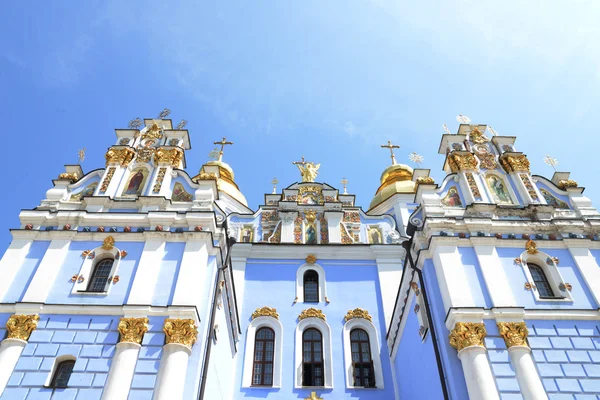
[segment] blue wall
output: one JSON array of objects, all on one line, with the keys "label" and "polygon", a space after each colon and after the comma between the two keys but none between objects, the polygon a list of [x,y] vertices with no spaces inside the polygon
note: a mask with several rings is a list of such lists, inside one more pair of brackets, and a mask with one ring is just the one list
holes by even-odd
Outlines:
[{"label": "blue wall", "polygon": [[[305,309],[312,307],[321,309],[326,316],[332,335],[333,373],[333,389],[316,390],[321,397],[339,399],[393,399],[394,395],[389,356],[385,335],[384,319],[376,265],[371,261],[325,261],[317,263],[325,270],[328,297],[332,303],[303,303],[293,304],[295,294],[296,270],[305,263],[297,260],[280,260],[281,264],[249,259],[246,269],[244,298],[240,315],[243,333],[240,342],[237,364],[237,373],[235,383],[235,399],[261,398],[276,399],[305,398],[315,389],[294,389],[295,338],[298,315]],[[246,332],[252,312],[256,309],[265,306],[276,307],[283,330],[282,389],[241,388],[246,339]],[[379,335],[381,350],[380,356],[384,375],[384,389],[346,389],[343,341],[344,317],[348,310],[359,307],[368,310]]]},{"label": "blue wall", "polygon": [[49,246],[50,241],[33,241],[24,262],[16,275],[13,282],[2,301],[2,302],[7,303],[17,302],[20,301],[25,293],[27,287],[34,275],[43,257]]}]

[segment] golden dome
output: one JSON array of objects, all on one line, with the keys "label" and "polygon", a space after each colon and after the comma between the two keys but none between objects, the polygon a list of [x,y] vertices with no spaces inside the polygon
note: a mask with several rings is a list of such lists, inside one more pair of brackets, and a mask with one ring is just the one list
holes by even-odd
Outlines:
[{"label": "golden dome", "polygon": [[[232,168],[228,164],[221,161],[210,161],[203,165],[198,175],[192,179],[195,180],[200,178],[202,174],[210,173],[211,167],[218,167],[219,172],[219,176],[217,180],[217,189],[226,193],[247,207],[247,201],[244,195],[242,194],[234,180],[234,173]],[[208,166],[210,168],[204,168]]]},{"label": "golden dome", "polygon": [[394,164],[385,169],[382,174],[380,179],[381,185],[377,190],[376,194],[370,204],[370,209],[386,200],[397,193],[412,194],[416,192],[416,184],[412,181],[413,169],[406,165],[402,164]]}]

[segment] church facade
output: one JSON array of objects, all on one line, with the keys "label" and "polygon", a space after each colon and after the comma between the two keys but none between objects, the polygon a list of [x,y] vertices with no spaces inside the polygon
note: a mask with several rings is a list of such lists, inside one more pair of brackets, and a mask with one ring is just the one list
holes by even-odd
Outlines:
[{"label": "church facade", "polygon": [[391,142],[383,146],[391,151],[392,164],[381,174],[381,184],[366,211],[355,203],[355,196],[318,180],[319,164],[303,160],[294,163],[301,180],[267,194],[256,211],[249,208],[231,167],[222,160],[227,139],[215,143],[222,148],[195,175],[186,173],[185,152],[191,148],[188,131],[163,115],[116,130],[117,141],[107,150],[105,167],[85,173],[79,165],[67,165],[36,208],[20,212],[21,226],[11,230],[13,240],[0,261],[0,399],[140,399],[436,399],[600,399],[600,215],[568,173],[556,172],[551,179],[532,174],[527,156],[515,149],[515,136],[497,136],[485,125],[461,123],[456,134],[443,135],[439,151],[446,156],[444,181],[435,183],[427,170],[396,163]]}]

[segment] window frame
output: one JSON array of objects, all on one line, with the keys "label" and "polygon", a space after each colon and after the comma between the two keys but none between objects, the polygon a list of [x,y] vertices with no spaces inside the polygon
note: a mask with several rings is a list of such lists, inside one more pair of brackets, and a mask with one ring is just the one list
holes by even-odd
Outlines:
[{"label": "window frame", "polygon": [[[545,302],[573,302],[573,298],[570,291],[566,289],[566,282],[562,277],[555,262],[550,255],[538,250],[538,252],[534,254],[529,254],[526,250],[520,255],[521,265],[526,278],[527,282],[534,283],[533,277],[529,268],[529,263],[533,264],[541,268],[555,296],[556,297],[546,297],[539,294],[537,287],[533,287],[530,291],[533,295],[536,301]],[[564,290],[559,289],[561,286],[565,288]]]},{"label": "window frame", "polygon": [[[314,303],[318,303],[320,298],[319,283],[319,276],[318,272],[313,269],[307,269],[303,275],[303,302],[307,303],[310,302]],[[316,285],[316,300],[310,299],[312,300],[307,300],[307,283]],[[307,278],[312,279],[316,278],[316,281],[311,280],[310,282],[307,282]]]},{"label": "window frame", "polygon": [[[246,332],[246,343],[244,353],[244,365],[242,373],[242,388],[263,388],[268,387],[277,388],[281,388],[282,378],[282,363],[283,341],[283,327],[280,321],[274,317],[262,316],[252,320],[249,325]],[[273,382],[272,386],[256,385],[252,385],[253,379],[253,364],[256,333],[262,327],[271,328],[275,334],[274,356],[273,365]]]},{"label": "window frame", "polygon": [[298,268],[296,276],[296,297],[295,302],[301,303],[305,302],[304,297],[304,273],[309,270],[314,270],[318,275],[318,303],[323,302],[328,302],[326,287],[326,276],[325,271],[320,265],[316,264],[304,264]]},{"label": "window frame", "polygon": [[323,373],[324,385],[317,388],[333,389],[333,364],[331,340],[331,330],[328,324],[322,319],[314,317],[302,319],[296,326],[295,343],[295,359],[294,363],[296,376],[295,377],[294,388],[299,389],[311,387],[303,386],[303,332],[311,327],[319,330],[322,336],[322,351],[324,374]]},{"label": "window frame", "polygon": [[[370,342],[369,335],[364,329],[358,327],[352,329],[350,332],[350,350],[352,358],[353,374],[353,387],[376,388],[376,377],[374,373],[373,359]],[[364,385],[365,378],[362,371],[366,366],[369,370],[373,380],[373,384],[369,386]],[[363,385],[356,385],[356,372],[357,364],[360,364],[361,371],[359,375],[359,379]],[[368,352],[369,360],[363,360],[363,355],[362,344],[366,343]],[[359,337],[358,339],[353,339],[352,336],[354,332],[361,332],[366,335],[366,339],[364,340]],[[359,361],[354,361],[353,355],[354,357],[353,344],[357,343],[358,349]]]},{"label": "window frame", "polygon": [[[344,324],[343,331],[344,359],[346,382],[346,389],[380,390],[385,388],[384,381],[383,370],[381,360],[381,347],[379,341],[379,336],[374,324],[368,320],[363,318],[354,318],[349,320]],[[373,373],[376,387],[370,387],[354,386],[354,381],[352,353],[350,333],[355,329],[363,329],[368,335],[373,369]]]},{"label": "window frame", "polygon": [[93,274],[97,265],[108,258],[112,258],[113,262],[109,277],[113,277],[117,274],[122,258],[120,255],[121,250],[116,247],[109,251],[102,249],[102,247],[97,247],[89,252],[94,255],[93,257],[87,256],[83,259],[79,272],[73,276],[74,280],[71,294],[77,295],[104,296],[108,295],[113,287],[113,283],[107,281],[104,292],[89,291],[88,289]]},{"label": "window frame", "polygon": [[[95,293],[106,293],[109,283],[109,279],[111,276],[111,272],[113,268],[114,264],[116,260],[111,257],[104,257],[96,262],[92,269],[87,283],[86,292]],[[92,290],[93,283],[95,278],[105,279],[103,290]],[[101,267],[101,265],[107,261],[111,261],[110,268],[105,276],[99,276],[98,272]]]},{"label": "window frame", "polygon": [[[252,386],[257,387],[272,387],[273,383],[274,368],[275,354],[275,331],[271,328],[267,326],[261,326],[256,330],[255,335],[253,357],[252,382]],[[271,363],[265,361],[266,355],[266,346],[269,342],[273,343],[273,355]],[[254,383],[255,368],[258,362],[261,366],[261,383],[258,384]],[[273,335],[273,340],[265,339],[259,339],[258,336],[259,332],[263,330],[269,330]],[[265,376],[265,366],[269,364],[271,365],[271,384],[264,384]],[[257,346],[258,341],[263,343],[263,353],[261,362],[256,360]]]},{"label": "window frame", "polygon": [[[302,332],[302,383],[303,387],[323,387],[325,382],[324,381],[324,368],[323,345],[323,334],[317,329],[313,327],[309,327]],[[322,373],[321,378],[323,382],[323,385],[309,385],[305,384],[305,376],[307,365],[310,365],[314,372],[314,368],[320,366]],[[320,361],[315,361],[315,345],[317,342],[320,346],[321,352],[321,357]],[[305,335],[310,331],[318,332],[319,336],[319,339],[306,339]],[[306,343],[310,343],[311,360],[309,361],[305,360],[306,351],[305,347]],[[314,382],[315,377],[314,373],[311,374],[313,380]]]},{"label": "window frame", "polygon": [[[67,388],[70,379],[74,371],[73,371],[77,361],[77,358],[73,355],[68,354],[66,355],[62,355],[55,358],[53,365],[44,385],[45,388],[58,389],[62,389]],[[56,376],[59,371],[60,366],[67,362],[73,362],[73,367],[69,375],[66,386],[55,386],[56,380]]]}]

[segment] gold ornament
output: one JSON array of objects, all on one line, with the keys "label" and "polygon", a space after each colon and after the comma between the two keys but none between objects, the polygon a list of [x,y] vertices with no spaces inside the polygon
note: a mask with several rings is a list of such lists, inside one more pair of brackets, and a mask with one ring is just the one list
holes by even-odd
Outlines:
[{"label": "gold ornament", "polygon": [[145,163],[149,162],[156,151],[156,149],[155,148],[151,148],[145,147],[146,148],[142,148],[138,149],[137,153],[137,157],[136,161],[139,162],[145,162]]},{"label": "gold ornament", "polygon": [[162,134],[160,126],[158,124],[154,123],[150,128],[146,130],[146,132],[142,135],[142,139],[160,139],[162,138]]},{"label": "gold ornament", "polygon": [[155,184],[153,188],[153,193],[159,193],[163,182],[166,171],[166,168],[160,168],[156,179]]},{"label": "gold ornament", "polygon": [[253,313],[251,317],[253,321],[256,318],[263,316],[270,317],[277,319],[278,319],[279,316],[275,308],[267,307],[269,306],[265,306],[261,308],[257,308]]},{"label": "gold ornament", "polygon": [[100,192],[105,192],[107,189],[109,185],[116,170],[116,168],[114,167],[110,167],[102,183],[100,190]]},{"label": "gold ornament", "polygon": [[521,154],[522,155],[514,156],[505,154],[500,158],[500,162],[503,167],[507,173],[515,172],[519,171],[523,171],[530,172],[530,163],[525,155]]},{"label": "gold ornament", "polygon": [[313,223],[315,223],[314,222],[316,218],[316,212],[312,209],[305,212],[305,216],[308,222]]},{"label": "gold ornament", "polygon": [[317,318],[321,319],[325,321],[326,317],[321,310],[314,308],[310,308],[301,312],[298,318],[300,320],[302,320],[308,318]]},{"label": "gold ornament", "polygon": [[133,159],[135,155],[135,151],[128,147],[122,149],[110,148],[105,155],[106,162],[106,166],[112,163],[119,163],[122,167],[126,167]]},{"label": "gold ornament", "polygon": [[500,334],[503,338],[508,348],[515,346],[528,346],[526,339],[528,335],[528,330],[525,322],[497,322],[497,326]]},{"label": "gold ornament", "polygon": [[364,310],[360,308],[356,308],[353,310],[349,310],[344,318],[347,323],[350,319],[359,318],[365,319],[372,322],[372,318],[369,314],[367,310]]},{"label": "gold ornament", "polygon": [[416,181],[417,184],[433,184],[435,183],[433,178],[431,177],[425,177],[421,176],[423,177],[418,177]]},{"label": "gold ornament", "polygon": [[114,247],[115,241],[113,237],[111,236],[107,236],[104,240],[102,245],[102,249],[109,251],[113,249]]},{"label": "gold ornament", "polygon": [[538,253],[537,246],[537,244],[532,240],[528,240],[526,243],[525,247],[528,253],[530,254],[534,254]]},{"label": "gold ornament", "polygon": [[312,254],[309,254],[306,258],[306,263],[310,264],[314,264],[317,260],[316,256]]},{"label": "gold ornament", "polygon": [[121,318],[118,325],[118,330],[120,334],[120,338],[119,342],[128,342],[132,343],[141,344],[144,335],[148,330],[148,326],[149,318]]},{"label": "gold ornament", "polygon": [[24,341],[28,340],[31,334],[37,327],[39,319],[39,315],[17,315],[15,314],[10,317],[6,323],[6,327],[8,332],[7,337],[9,339],[19,339]]},{"label": "gold ornament", "polygon": [[455,173],[459,171],[470,170],[477,170],[477,160],[472,153],[460,153],[452,152],[448,157],[448,161],[452,172]]},{"label": "gold ornament", "polygon": [[212,173],[205,173],[203,172],[199,174],[198,179],[201,180],[217,180],[217,178],[216,174]]},{"label": "gold ornament", "polygon": [[71,181],[71,183],[75,182],[79,179],[78,178],[76,173],[68,173],[67,172],[59,174],[58,179],[61,180],[67,180]]},{"label": "gold ornament", "polygon": [[191,348],[197,339],[198,331],[193,319],[175,319],[167,318],[165,320],[163,330],[166,335],[166,343],[168,344],[175,343],[184,345]]},{"label": "gold ornament", "polygon": [[323,400],[323,399],[317,396],[316,392],[311,392],[311,395],[308,397],[303,400]]},{"label": "gold ornament", "polygon": [[458,351],[471,346],[479,346],[484,347],[483,339],[486,337],[486,330],[483,323],[471,323],[457,322],[454,329],[450,332],[449,339],[450,345]]},{"label": "gold ornament", "polygon": [[495,169],[497,168],[497,164],[495,159],[495,155],[490,153],[483,153],[475,155],[479,159],[481,168],[490,169]]},{"label": "gold ornament", "polygon": [[297,166],[301,174],[302,182],[314,182],[318,174],[318,171],[320,167],[320,164],[316,164],[311,162],[306,162],[303,156],[301,161],[293,162],[293,164]]},{"label": "gold ornament", "polygon": [[486,142],[489,142],[489,139],[481,132],[479,130],[476,126],[469,134],[469,138],[473,143],[478,144],[482,144]]},{"label": "gold ornament", "polygon": [[170,164],[174,168],[178,168],[183,158],[183,152],[180,148],[167,149],[163,148],[159,148],[155,156],[154,160],[155,164]]},{"label": "gold ornament", "polygon": [[578,183],[576,181],[572,180],[568,179],[570,180],[560,180],[557,185],[560,189],[564,190],[567,188],[574,188],[578,187]]}]

